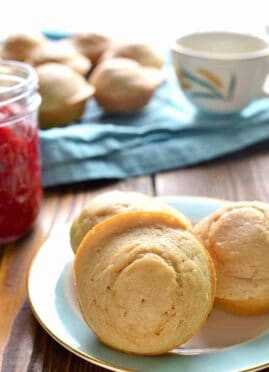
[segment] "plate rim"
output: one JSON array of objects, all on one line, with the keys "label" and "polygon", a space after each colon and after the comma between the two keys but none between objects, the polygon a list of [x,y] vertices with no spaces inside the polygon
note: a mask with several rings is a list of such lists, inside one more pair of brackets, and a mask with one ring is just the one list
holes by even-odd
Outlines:
[{"label": "plate rim", "polygon": [[[47,332],[50,337],[67,350],[87,361],[93,363],[93,364],[110,370],[116,372],[124,372],[135,371],[131,369],[123,369],[119,366],[112,363],[109,363],[101,359],[96,358],[93,356],[76,349],[71,346],[58,337],[54,332],[50,330],[42,320],[39,315],[33,303],[31,296],[31,283],[30,283],[33,270],[40,251],[53,235],[53,227],[49,234],[40,246],[33,258],[28,272],[27,283],[27,294],[31,310],[35,318],[43,329]],[[64,223],[64,225],[68,225],[68,223]]]},{"label": "plate rim", "polygon": [[[63,347],[70,352],[95,365],[106,368],[112,371],[119,372],[123,372],[136,371],[133,369],[123,368],[119,366],[101,359],[95,357],[74,348],[62,340],[47,327],[38,314],[31,299],[30,280],[34,266],[35,266],[35,262],[38,257],[40,250],[50,239],[53,234],[53,227],[51,232],[45,239],[40,246],[33,258],[28,272],[27,283],[27,295],[29,299],[30,307],[33,314],[36,319],[41,326],[49,335],[53,339]],[[229,203],[233,201],[226,199],[217,198],[213,197],[199,196],[191,196],[187,195],[182,196],[174,195],[165,195],[161,196],[156,196],[157,199],[161,201],[188,200],[204,200]],[[240,372],[253,372],[261,370],[265,368],[269,367],[269,357],[268,362],[262,363],[249,368],[245,368],[237,370]],[[65,223],[66,226],[68,223]]]},{"label": "plate rim", "polygon": [[[111,364],[103,360],[93,357],[88,354],[81,351],[79,351],[75,349],[71,346],[63,341],[54,334],[45,324],[41,319],[37,313],[33,305],[29,295],[28,288],[28,282],[27,284],[27,289],[28,295],[30,302],[30,306],[33,313],[33,314],[38,322],[41,326],[49,335],[53,339],[63,347],[77,356],[81,357],[81,358],[98,366],[103,367],[116,372],[134,371],[135,370],[124,368],[126,369],[122,369],[122,368],[111,363]],[[30,273],[29,271],[29,275],[30,277]]]}]

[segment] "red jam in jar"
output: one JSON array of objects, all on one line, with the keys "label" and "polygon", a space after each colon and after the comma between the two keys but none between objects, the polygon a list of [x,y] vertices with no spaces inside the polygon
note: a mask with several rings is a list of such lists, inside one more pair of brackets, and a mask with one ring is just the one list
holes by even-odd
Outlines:
[{"label": "red jam in jar", "polygon": [[38,109],[40,102],[40,98],[37,92],[37,78],[35,72],[31,67],[24,64],[9,61],[0,63],[0,244],[15,240],[25,234],[32,226],[38,214],[41,202],[42,191],[41,186],[41,175],[39,145],[37,117]]}]

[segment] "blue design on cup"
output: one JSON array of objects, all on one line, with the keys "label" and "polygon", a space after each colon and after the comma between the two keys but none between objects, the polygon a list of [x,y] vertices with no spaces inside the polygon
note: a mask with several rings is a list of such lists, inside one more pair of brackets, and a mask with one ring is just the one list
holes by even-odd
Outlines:
[{"label": "blue design on cup", "polygon": [[[194,98],[201,98],[221,100],[228,101],[232,99],[233,97],[236,85],[236,76],[232,73],[230,80],[227,90],[223,91],[223,85],[222,80],[218,77],[203,69],[199,69],[197,74],[190,72],[185,69],[179,69],[177,74],[181,84],[181,86],[184,91],[188,91],[189,95]],[[200,73],[203,72],[203,77],[199,76],[199,70],[201,70]],[[192,83],[194,84],[194,90]],[[203,90],[199,90],[200,87]]]}]

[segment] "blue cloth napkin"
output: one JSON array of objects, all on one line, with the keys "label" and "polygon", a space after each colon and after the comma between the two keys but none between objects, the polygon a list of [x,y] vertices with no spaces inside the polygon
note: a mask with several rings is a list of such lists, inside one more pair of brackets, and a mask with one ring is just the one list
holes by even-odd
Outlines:
[{"label": "blue cloth napkin", "polygon": [[269,138],[269,99],[265,98],[257,100],[241,112],[233,115],[213,115],[200,113],[187,103],[180,93],[172,67],[168,66],[166,70],[167,79],[164,84],[160,87],[151,101],[144,109],[134,115],[106,115],[93,100],[89,101],[86,111],[80,122],[63,128],[56,128],[40,132],[41,142],[43,174],[43,186],[49,186],[72,183],[87,180],[106,179],[121,179],[133,176],[152,174],[161,171],[188,166],[213,159],[226,154],[232,153]]}]

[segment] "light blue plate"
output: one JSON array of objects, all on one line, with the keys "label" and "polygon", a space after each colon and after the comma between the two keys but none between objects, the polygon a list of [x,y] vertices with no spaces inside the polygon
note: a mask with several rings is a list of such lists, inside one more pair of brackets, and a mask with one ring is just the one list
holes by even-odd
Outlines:
[{"label": "light blue plate", "polygon": [[[218,310],[214,310],[202,330],[189,342],[182,347],[164,356],[154,357],[145,357],[133,356],[112,350],[97,341],[95,337],[84,322],[80,314],[73,285],[72,274],[72,264],[74,256],[69,243],[69,225],[57,227],[41,248],[34,260],[30,271],[28,283],[28,291],[33,311],[37,319],[44,328],[53,338],[70,351],[93,363],[115,371],[124,371],[129,370],[163,372],[186,371],[221,372],[249,370],[253,371],[264,368],[269,365],[269,314],[252,317],[240,317]],[[193,221],[197,221],[226,203],[224,201],[206,198],[190,198],[171,197],[162,199],[179,209]]]}]

